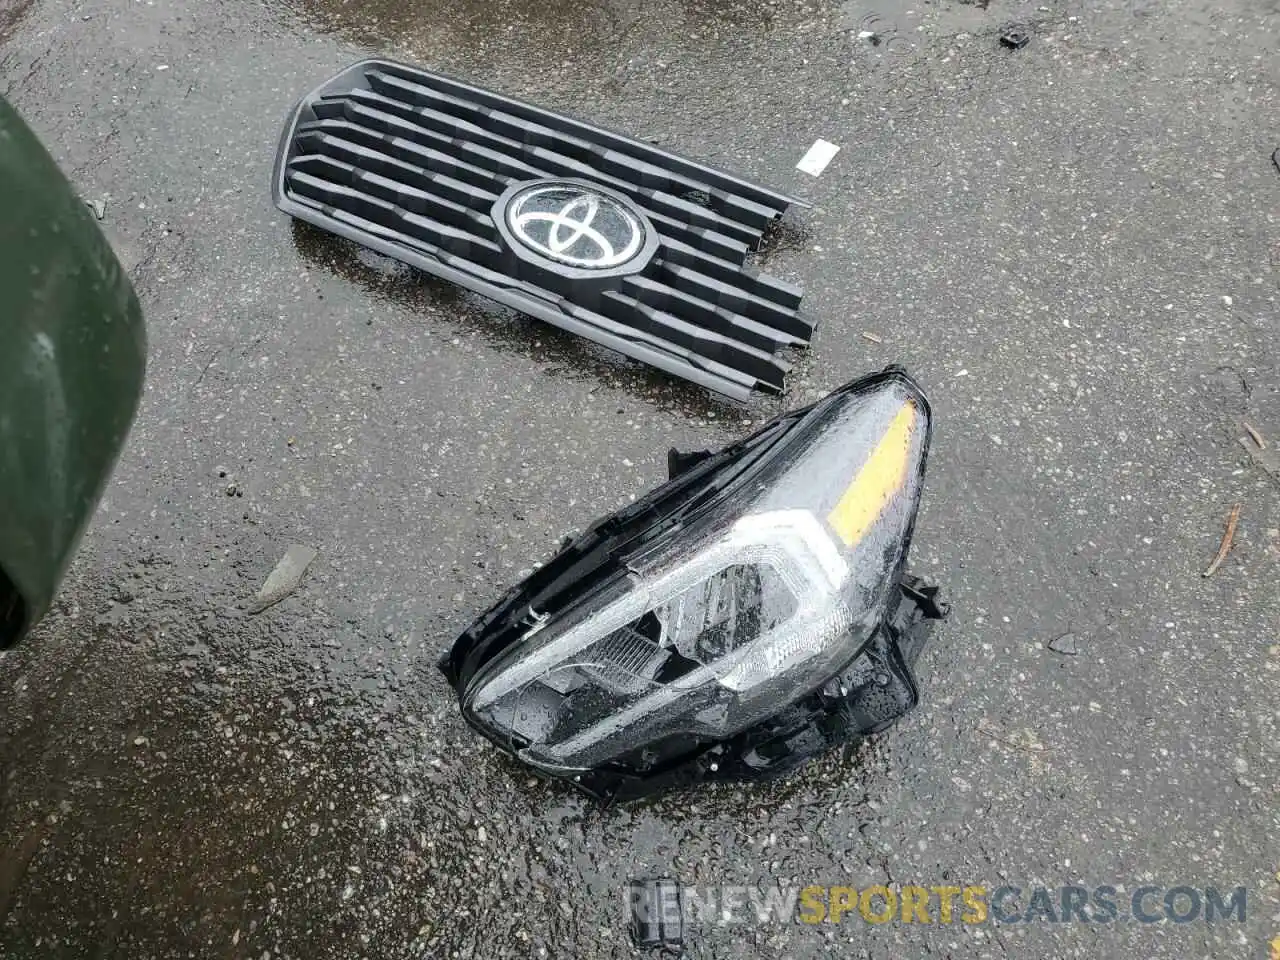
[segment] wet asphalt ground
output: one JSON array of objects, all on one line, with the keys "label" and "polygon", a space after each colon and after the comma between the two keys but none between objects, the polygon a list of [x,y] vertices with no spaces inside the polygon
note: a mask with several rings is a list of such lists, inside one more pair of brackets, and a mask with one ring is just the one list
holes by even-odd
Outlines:
[{"label": "wet asphalt ground", "polygon": [[[127,262],[150,321],[148,392],[132,438],[54,612],[27,645],[0,659],[0,956],[9,957],[631,957],[619,892],[629,876],[667,874],[695,884],[894,884],[1248,886],[1247,921],[1210,924],[700,924],[689,933],[691,957],[1262,958],[1280,929],[1277,697],[1280,674],[1280,485],[1237,443],[1245,421],[1280,446],[1280,175],[1269,156],[1280,143],[1280,9],[1275,0],[931,3],[920,0],[582,0],[2,2],[0,6],[0,88],[33,125],[84,197],[106,202],[104,224]],[[504,759],[465,728],[433,661],[459,629],[564,536],[664,479],[666,448],[722,444],[778,411],[891,361],[905,364],[930,391],[938,424],[912,566],[947,585],[955,610],[922,661],[923,706],[876,740],[770,785],[708,788],[606,811]],[[819,332],[781,400],[734,406],[312,231],[296,228],[270,205],[269,174],[282,122],[296,96],[369,51],[395,55],[601,122],[800,194],[814,204],[762,257],[768,269],[802,284]],[[256,618],[245,606],[292,543],[321,551],[299,591]],[[818,136],[844,148],[819,180],[792,169]],[[1215,576],[1203,578],[1234,503],[1241,517],[1232,552]],[[996,35],[1015,20],[1033,34],[1025,50],[1003,50]]]}]

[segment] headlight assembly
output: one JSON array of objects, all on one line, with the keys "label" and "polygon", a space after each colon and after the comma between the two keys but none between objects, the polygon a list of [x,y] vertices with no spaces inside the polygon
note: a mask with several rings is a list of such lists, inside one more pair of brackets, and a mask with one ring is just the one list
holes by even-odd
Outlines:
[{"label": "headlight assembly", "polygon": [[915,704],[917,697],[911,665],[921,644],[923,621],[942,615],[932,589],[903,574],[932,432],[929,405],[916,385],[896,367],[844,386],[810,408],[786,415],[720,453],[685,459],[687,468],[643,500],[594,525],[466,630],[441,662],[469,723],[495,743],[546,774],[565,777],[599,797],[624,798],[707,777],[753,777],[779,772],[837,742],[882,728]]}]

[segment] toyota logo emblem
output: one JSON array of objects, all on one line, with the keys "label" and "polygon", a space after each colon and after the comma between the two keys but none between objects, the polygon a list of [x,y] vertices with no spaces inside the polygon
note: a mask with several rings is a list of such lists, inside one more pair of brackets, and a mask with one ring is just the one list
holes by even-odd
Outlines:
[{"label": "toyota logo emblem", "polygon": [[639,217],[614,197],[574,183],[545,183],[527,188],[512,197],[506,209],[507,226],[516,240],[542,257],[572,267],[603,270],[620,266],[633,258],[645,243],[645,228]]}]

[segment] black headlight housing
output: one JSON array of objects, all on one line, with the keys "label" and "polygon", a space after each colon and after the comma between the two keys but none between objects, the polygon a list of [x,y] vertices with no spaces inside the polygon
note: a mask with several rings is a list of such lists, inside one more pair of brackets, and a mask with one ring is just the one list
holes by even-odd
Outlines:
[{"label": "black headlight housing", "polygon": [[905,573],[932,429],[931,410],[921,390],[899,367],[849,383],[809,407],[786,414],[718,453],[670,454],[671,480],[629,507],[592,525],[469,627],[440,662],[469,724],[505,751],[604,800],[629,799],[706,779],[757,779],[777,775],[836,744],[883,729],[919,702],[913,667],[932,621],[946,614],[935,588]]}]

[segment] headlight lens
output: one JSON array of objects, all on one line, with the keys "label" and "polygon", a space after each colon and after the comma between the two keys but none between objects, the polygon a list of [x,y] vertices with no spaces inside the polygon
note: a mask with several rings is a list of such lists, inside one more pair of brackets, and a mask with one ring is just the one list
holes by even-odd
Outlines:
[{"label": "headlight lens", "polygon": [[918,502],[930,427],[927,403],[907,378],[887,376],[837,392],[808,411],[754,466],[663,535],[626,554],[621,572],[583,601],[539,619],[517,642],[470,678],[462,702],[469,716],[531,763],[557,773],[588,770],[625,759],[633,763],[660,756],[664,742],[717,742],[749,727],[820,686],[856,655],[881,622],[901,570]]}]

